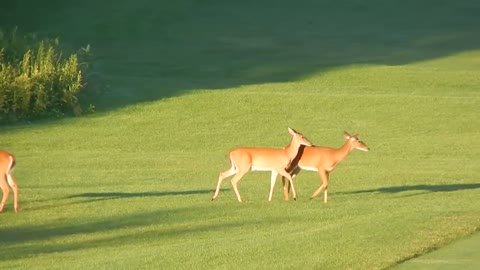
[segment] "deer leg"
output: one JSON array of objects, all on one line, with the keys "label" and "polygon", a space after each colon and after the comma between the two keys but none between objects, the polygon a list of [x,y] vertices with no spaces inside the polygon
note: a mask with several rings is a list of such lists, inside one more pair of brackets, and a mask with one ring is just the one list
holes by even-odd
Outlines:
[{"label": "deer leg", "polygon": [[273,170],[272,170],[271,174],[271,178],[270,189],[268,200],[270,202],[272,198],[274,186],[275,186],[276,180],[278,173],[279,172],[277,172]]},{"label": "deer leg", "polygon": [[243,169],[241,170],[239,169],[237,173],[235,175],[231,180],[231,183],[233,187],[235,193],[238,201],[241,202],[242,202],[240,194],[237,187],[237,184],[243,176],[244,175],[248,172],[248,168],[247,170]]},{"label": "deer leg", "polygon": [[[282,176],[282,181],[284,192],[284,199],[288,201],[289,200],[290,186],[290,182],[286,182],[284,176]],[[298,173],[302,170],[298,167],[296,167],[290,171],[290,175],[292,176],[292,179],[294,179]]]},{"label": "deer leg", "polygon": [[324,203],[327,203],[328,198],[327,194],[328,190],[328,186],[329,172],[326,172],[326,182],[324,182]]},{"label": "deer leg", "polygon": [[294,188],[292,176],[284,169],[283,168],[279,170],[278,169],[278,173],[285,177],[289,180],[289,183],[291,187],[293,196],[293,199],[296,200],[296,195],[295,188]]},{"label": "deer leg", "polygon": [[289,200],[289,189],[290,189],[285,180],[285,178],[283,175],[281,178],[282,180],[282,184],[284,196],[284,200],[287,201]]},{"label": "deer leg", "polygon": [[214,200],[218,197],[220,190],[221,184],[225,178],[230,177],[228,176],[234,175],[237,171],[236,166],[235,166],[232,161],[232,165],[231,168],[219,174],[217,185],[215,192],[211,200],[213,201]]},{"label": "deer leg", "polygon": [[[324,170],[318,170],[320,177],[322,180],[322,185],[314,192],[310,198],[313,199],[318,196],[318,195],[323,189],[327,190],[328,186],[328,175],[326,171]],[[326,200],[324,197],[324,201],[326,204]],[[325,192],[324,195],[326,194]]]},{"label": "deer leg", "polygon": [[7,180],[10,187],[12,188],[14,196],[14,209],[17,214],[19,210],[18,205],[18,187],[12,175],[11,176],[11,172],[8,172],[6,176],[7,176]]},{"label": "deer leg", "polygon": [[7,176],[4,174],[2,179],[0,179],[0,187],[3,193],[2,200],[0,204],[0,212],[2,212],[4,208],[4,207],[9,195],[9,190],[5,177]]}]

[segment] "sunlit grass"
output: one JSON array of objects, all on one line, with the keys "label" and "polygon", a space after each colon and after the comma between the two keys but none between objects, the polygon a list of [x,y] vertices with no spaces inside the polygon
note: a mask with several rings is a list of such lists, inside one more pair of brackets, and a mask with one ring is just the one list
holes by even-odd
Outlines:
[{"label": "sunlit grass", "polygon": [[[1,136],[3,144],[18,156],[18,165],[15,173],[21,189],[21,214],[15,215],[9,207],[2,215],[2,265],[43,268],[63,268],[81,261],[77,268],[91,268],[101,265],[129,268],[136,267],[224,268],[236,262],[238,268],[252,267],[281,268],[299,266],[313,268],[319,265],[328,268],[383,268],[472,232],[479,225],[478,184],[476,180],[478,150],[471,147],[478,131],[477,95],[463,97],[462,91],[444,95],[436,93],[445,89],[423,85],[422,81],[435,81],[434,77],[410,74],[415,67],[368,67],[347,68],[294,83],[246,86],[222,91],[205,91],[130,107],[89,117],[5,129]],[[227,179],[217,201],[210,202],[218,173],[228,167],[227,154],[229,149],[239,145],[280,147],[288,143],[287,125],[296,128],[317,144],[339,146],[343,143],[341,131],[359,132],[361,137],[371,148],[370,152],[355,152],[332,173],[330,203],[325,205],[319,200],[309,201],[308,197],[318,185],[318,175],[305,171],[297,177],[298,202],[283,202],[279,186],[275,190],[273,203],[267,203],[269,173],[248,173],[239,184],[245,204],[237,203]],[[407,80],[417,81],[421,94],[397,93],[391,82]],[[358,74],[376,74],[377,80],[367,80],[355,94]],[[332,78],[339,78],[331,89],[320,89]],[[478,82],[473,78],[464,82],[470,90]],[[384,88],[376,92],[380,79],[385,77]],[[428,73],[442,80],[442,73]]]},{"label": "sunlit grass", "polygon": [[[479,51],[441,45],[416,49],[414,40],[430,33],[428,28],[410,32],[404,26],[394,28],[403,34],[398,37],[379,34],[377,17],[342,22],[341,29],[351,29],[344,35],[338,34],[322,16],[315,16],[311,28],[303,28],[304,20],[281,28],[273,23],[277,17],[290,18],[290,4],[283,3],[272,18],[252,16],[265,13],[266,7],[259,5],[249,20],[231,19],[228,10],[245,11],[250,7],[239,2],[192,8],[182,2],[164,17],[170,27],[147,31],[156,19],[147,16],[144,21],[130,25],[130,4],[121,2],[109,17],[119,26],[100,17],[87,22],[74,34],[96,39],[99,50],[98,68],[108,78],[111,88],[104,96],[97,113],[83,117],[3,127],[0,133],[2,148],[15,153],[18,161],[14,174],[20,188],[20,214],[14,214],[10,200],[0,218],[0,267],[7,269],[280,269],[383,269],[443,246],[478,229],[480,224],[478,135],[479,131]],[[290,141],[287,127],[295,128],[316,144],[340,147],[343,143],[342,131],[356,133],[371,148],[369,152],[354,152],[331,173],[328,204],[308,198],[319,185],[318,175],[302,171],[295,181],[299,201],[283,201],[279,180],[271,203],[267,202],[270,175],[266,172],[248,173],[238,187],[245,203],[237,203],[229,180],[225,181],[217,201],[211,201],[219,172],[228,168],[228,151],[237,146],[283,147]],[[340,3],[322,13],[326,17],[345,13],[362,17],[359,4],[347,9]],[[77,20],[51,26],[74,40],[70,31]],[[63,12],[86,8],[82,1],[79,6],[63,7]],[[316,13],[303,4],[297,10],[312,14]],[[88,31],[96,22],[102,33]],[[365,36],[356,34],[351,25],[357,25]],[[304,29],[296,37],[291,29]],[[130,52],[138,58],[121,58]],[[433,37],[440,26],[432,25]],[[312,41],[302,46],[305,37]],[[214,23],[223,18],[225,25]],[[271,28],[278,31],[268,36]],[[384,14],[369,10],[374,15]]]}]

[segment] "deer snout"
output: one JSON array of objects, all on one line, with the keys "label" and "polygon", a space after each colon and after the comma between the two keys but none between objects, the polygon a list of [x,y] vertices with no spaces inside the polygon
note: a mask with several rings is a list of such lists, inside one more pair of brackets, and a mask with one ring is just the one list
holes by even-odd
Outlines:
[{"label": "deer snout", "polygon": [[367,146],[363,146],[365,147],[358,148],[358,149],[366,152],[369,151],[369,147]]},{"label": "deer snout", "polygon": [[369,147],[366,145],[362,143],[360,145],[355,148],[362,151],[369,151]]}]

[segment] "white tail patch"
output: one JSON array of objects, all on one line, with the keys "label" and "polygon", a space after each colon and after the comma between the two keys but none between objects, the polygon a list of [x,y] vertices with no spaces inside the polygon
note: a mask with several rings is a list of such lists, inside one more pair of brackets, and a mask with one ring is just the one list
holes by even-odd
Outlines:
[{"label": "white tail patch", "polygon": [[9,185],[12,186],[14,185],[14,183],[12,179],[11,174],[13,170],[12,166],[14,161],[12,156],[9,156],[9,158],[10,162],[6,173],[6,177]]},{"label": "white tail patch", "polygon": [[10,154],[9,158],[10,162],[8,168],[7,173],[12,173],[10,172],[14,169],[12,168],[14,160],[12,156]]}]

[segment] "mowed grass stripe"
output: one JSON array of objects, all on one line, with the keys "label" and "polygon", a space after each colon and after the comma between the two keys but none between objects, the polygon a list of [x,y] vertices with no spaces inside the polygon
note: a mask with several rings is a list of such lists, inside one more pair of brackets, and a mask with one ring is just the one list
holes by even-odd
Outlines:
[{"label": "mowed grass stripe", "polygon": [[[477,3],[470,1],[445,2],[431,1],[414,2],[376,1],[365,3],[348,0],[338,2],[282,1],[256,3],[228,1],[216,3],[192,1],[117,1],[115,5],[89,0],[74,3],[23,0],[0,16],[0,23],[7,19],[29,30],[60,37],[74,48],[90,42],[96,58],[93,66],[110,87],[97,103],[97,113],[80,118],[47,121],[4,127],[0,130],[1,147],[17,154],[18,163],[14,173],[21,190],[20,215],[13,214],[10,202],[0,217],[0,267],[7,269],[263,269],[385,269],[405,260],[445,246],[477,230],[480,223],[478,184],[480,148],[476,147],[479,131],[479,64]],[[225,181],[218,200],[210,202],[219,172],[228,168],[228,151],[237,146],[283,147],[289,142],[288,125],[300,131],[316,144],[337,147],[343,145],[342,131],[358,133],[371,149],[368,153],[354,152],[331,173],[328,204],[308,198],[319,185],[317,173],[301,172],[295,181],[299,201],[284,202],[279,181],[275,189],[273,202],[267,202],[270,173],[264,172],[248,173],[238,185],[245,203],[237,203],[229,181]]]},{"label": "mowed grass stripe", "polygon": [[[478,167],[462,158],[463,152],[475,137],[464,136],[462,140],[449,142],[463,132],[469,133],[475,130],[452,117],[444,118],[442,125],[458,128],[446,131],[435,124],[424,130],[432,118],[427,117],[431,110],[443,108],[449,112],[470,108],[456,106],[457,100],[443,99],[441,103],[401,95],[353,97],[348,94],[328,97],[318,96],[318,104],[299,94],[293,101],[304,105],[300,107],[288,107],[292,100],[284,100],[285,92],[278,96],[270,85],[245,87],[231,92],[209,91],[132,107],[104,116],[69,120],[65,126],[55,125],[48,129],[30,125],[36,140],[31,140],[26,130],[12,130],[2,135],[5,142],[15,144],[22,165],[16,169],[16,177],[23,180],[23,206],[26,214],[2,231],[8,235],[15,231],[14,242],[7,241],[7,246],[15,251],[5,265],[15,264],[25,254],[38,254],[48,262],[55,259],[59,268],[66,266],[61,260],[80,255],[87,268],[106,263],[104,256],[124,256],[115,263],[115,267],[126,268],[144,264],[159,265],[180,265],[186,268],[201,262],[204,267],[227,267],[233,255],[241,257],[242,266],[284,267],[297,265],[296,261],[279,259],[265,260],[273,253],[295,252],[295,256],[306,265],[324,265],[335,268],[349,267],[380,268],[412,254],[442,244],[470,231],[478,221],[478,205],[473,203],[478,192],[473,186],[461,188],[461,184],[475,184],[475,177],[467,172]],[[289,120],[293,123],[311,121],[320,125],[304,125],[300,130],[318,144],[340,146],[343,142],[339,125],[366,131],[363,137],[372,148],[370,153],[354,152],[332,175],[330,203],[326,206],[318,200],[309,201],[308,197],[318,185],[318,175],[304,171],[297,179],[299,202],[282,203],[280,187],[276,188],[273,205],[266,202],[269,180],[269,173],[250,173],[240,183],[240,190],[246,201],[242,206],[237,203],[227,180],[217,202],[210,202],[218,173],[228,167],[227,150],[237,145],[282,146],[289,141],[284,122]],[[197,108],[228,101],[232,98],[255,107],[240,106],[233,112],[230,107],[215,106],[214,112],[202,111],[202,115],[195,114]],[[279,122],[259,125],[257,115],[264,112]],[[450,192],[434,191],[438,185],[460,186]],[[152,251],[172,258],[160,261],[151,259]],[[432,184],[433,190],[425,192],[414,186]],[[298,91],[293,83],[282,91],[294,93]],[[465,169],[445,171],[439,168],[448,165]],[[34,257],[24,261],[40,267],[38,258]],[[47,158],[38,159],[42,149],[49,149]],[[225,120],[229,127],[212,134]],[[259,99],[251,98],[251,90],[259,90]],[[181,108],[188,114],[172,117]],[[415,136],[406,136],[401,133],[415,131]],[[476,122],[472,115],[466,112],[465,117]],[[377,255],[365,259],[364,252]],[[23,235],[24,242],[13,245]],[[346,105],[336,110],[334,104]],[[403,112],[399,117],[390,119],[399,112]],[[399,187],[390,191],[384,187]],[[43,220],[46,213],[51,221]],[[294,112],[291,116],[285,108]],[[128,255],[134,249],[136,255]],[[173,194],[163,196],[161,192]]]},{"label": "mowed grass stripe", "polygon": [[438,270],[463,269],[472,270],[480,268],[480,259],[478,255],[478,251],[480,247],[480,235],[478,232],[465,238],[454,242],[446,246],[422,256],[404,262],[393,268],[393,270],[412,269],[423,269],[428,270],[433,269]]}]

